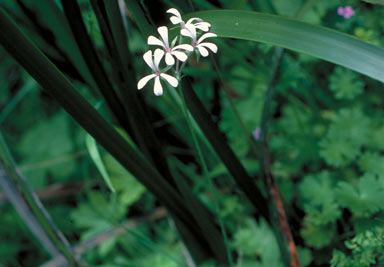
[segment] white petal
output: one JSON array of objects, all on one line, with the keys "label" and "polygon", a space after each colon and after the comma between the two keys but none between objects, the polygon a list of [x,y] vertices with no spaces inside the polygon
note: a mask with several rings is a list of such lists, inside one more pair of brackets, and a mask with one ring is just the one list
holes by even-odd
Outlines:
[{"label": "white petal", "polygon": [[170,54],[172,53],[166,53],[165,56],[165,61],[168,66],[170,65],[174,65],[175,63],[175,61],[172,55]]},{"label": "white petal", "polygon": [[218,49],[216,45],[212,43],[206,42],[207,43],[202,43],[198,45],[200,46],[204,46],[202,47],[208,48],[214,53],[216,53]]},{"label": "white petal", "polygon": [[182,28],[180,32],[181,34],[181,35],[192,38],[193,39],[192,33],[187,29],[185,27],[183,30]]},{"label": "white petal", "polygon": [[177,17],[181,18],[181,14],[180,13],[177,9],[173,8],[171,8],[165,12],[170,13],[176,16]]},{"label": "white petal", "polygon": [[159,67],[159,64],[164,55],[164,51],[160,49],[156,49],[154,53],[154,71],[158,71]]},{"label": "white petal", "polygon": [[177,59],[183,62],[187,60],[188,56],[183,52],[178,51],[174,51],[170,53],[175,56]]},{"label": "white petal", "polygon": [[204,39],[212,37],[217,37],[217,35],[213,33],[206,33],[204,34],[199,38],[198,43],[201,43]]},{"label": "white petal", "polygon": [[182,45],[178,45],[172,48],[174,49],[171,50],[176,50],[181,49],[192,52],[194,50],[193,46],[192,46],[188,44],[180,44]]},{"label": "white petal", "polygon": [[161,73],[160,76],[166,80],[172,87],[177,87],[178,85],[178,80],[174,77],[170,75],[163,73]]},{"label": "white petal", "polygon": [[181,15],[177,9],[173,8],[172,8],[168,10],[167,9],[167,13],[170,13],[174,15],[175,16],[171,16],[170,19],[173,24],[182,24],[184,23],[182,19]]},{"label": "white petal", "polygon": [[209,31],[209,29],[211,26],[211,24],[207,22],[198,22],[200,23],[196,23],[195,26],[196,28],[205,32]]},{"label": "white petal", "polygon": [[196,29],[194,25],[192,24],[187,25],[186,23],[185,27],[188,31],[189,30],[191,38],[194,40],[196,40]]},{"label": "white petal", "polygon": [[172,24],[178,24],[183,22],[182,19],[181,19],[177,17],[174,16],[170,17],[170,22],[171,20]]},{"label": "white petal", "polygon": [[195,22],[197,19],[198,22],[196,23],[202,22],[202,19],[196,17],[189,19],[186,23],[186,25],[192,24],[194,20]]},{"label": "white petal", "polygon": [[158,28],[158,31],[166,47],[169,47],[168,36],[168,28],[166,26],[162,26]]},{"label": "white petal", "polygon": [[147,40],[147,44],[150,45],[157,45],[161,46],[165,48],[164,43],[159,39],[153,36],[149,36]]},{"label": "white petal", "polygon": [[154,74],[150,74],[152,75],[148,75],[139,80],[138,85],[137,83],[137,87],[139,90],[143,88],[147,83],[147,82],[157,76]]},{"label": "white petal", "polygon": [[201,56],[206,57],[207,57],[209,53],[208,51],[205,47],[198,45],[197,47],[201,55]]},{"label": "white petal", "polygon": [[156,71],[155,67],[153,63],[152,51],[150,50],[146,52],[143,56],[143,58],[149,67],[154,71]]},{"label": "white petal", "polygon": [[154,88],[154,94],[157,96],[159,96],[163,94],[163,89],[160,81],[160,77],[158,75],[155,79]]}]

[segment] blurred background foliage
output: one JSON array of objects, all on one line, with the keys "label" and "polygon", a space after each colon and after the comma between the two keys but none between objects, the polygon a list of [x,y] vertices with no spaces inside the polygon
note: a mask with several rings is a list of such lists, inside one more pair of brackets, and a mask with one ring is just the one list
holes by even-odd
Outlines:
[{"label": "blurred background foliage", "polygon": [[[383,84],[342,67],[302,54],[286,51],[280,66],[281,74],[276,86],[269,140],[273,171],[283,198],[291,228],[297,245],[302,266],[369,266],[384,263],[384,138]],[[55,222],[74,246],[133,220],[137,223],[111,235],[102,242],[85,250],[83,256],[90,266],[186,266],[185,251],[174,225],[165,211],[156,217],[142,217],[162,207],[151,194],[109,154],[99,146],[99,152],[116,193],[110,192],[89,153],[86,144],[86,134],[59,105],[0,47],[0,126],[20,171],[37,191]],[[320,1],[302,0],[241,1],[225,0],[191,0],[198,10],[223,8],[251,10],[293,17],[303,5],[307,5],[301,20],[344,32],[377,46],[384,47],[384,8],[355,0]],[[252,133],[260,127],[265,91],[268,85],[273,46],[251,42],[218,38],[214,41],[219,47],[217,58],[219,71],[248,132]],[[206,158],[210,166],[209,178],[219,187],[220,214],[231,233],[230,247],[238,253],[237,266],[283,266],[277,242],[269,225],[264,220],[252,221],[252,209],[243,196],[236,193],[237,189],[215,154],[204,146]],[[166,145],[165,152],[171,163],[182,168],[183,174],[195,182],[194,191],[210,209],[214,209],[207,179],[203,179],[192,148],[192,140],[183,117],[167,92],[163,97],[156,98],[149,88],[141,91],[154,110],[153,126]],[[60,30],[48,13],[44,13],[45,1],[1,0],[0,4],[44,50],[51,60],[65,69],[68,76],[74,79],[76,88],[106,117],[108,112],[97,95],[90,93],[73,70],[76,60],[67,57],[67,40],[60,38]],[[230,107],[228,97],[220,88],[217,73],[209,60],[199,62],[193,61],[185,68],[185,74],[192,77],[195,90],[226,136],[230,145],[250,173],[260,175],[258,163]],[[50,260],[49,256],[33,237],[2,194],[0,200],[0,266],[36,266]],[[130,10],[123,10],[137,79],[146,71],[141,55],[149,48],[130,19]],[[88,0],[79,0],[88,31],[107,69],[112,69],[96,18]],[[153,15],[157,23],[165,23],[164,17],[157,11],[173,7],[182,9],[186,4],[181,1],[141,1]],[[351,5],[356,13],[349,20],[337,14],[337,7]]]}]

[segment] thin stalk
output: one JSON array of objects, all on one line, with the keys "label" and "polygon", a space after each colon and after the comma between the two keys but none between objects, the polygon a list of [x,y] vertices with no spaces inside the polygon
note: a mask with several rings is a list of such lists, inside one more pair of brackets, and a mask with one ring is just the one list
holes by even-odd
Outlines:
[{"label": "thin stalk", "polygon": [[222,217],[220,214],[219,207],[217,192],[212,182],[212,180],[208,175],[208,168],[206,163],[201,149],[195,134],[191,121],[186,103],[181,85],[179,85],[179,93],[182,99],[184,115],[188,125],[192,138],[193,142],[199,158],[203,171],[203,177],[208,178],[210,189],[214,197],[214,206],[215,210],[219,223],[225,246],[226,247],[227,257],[230,266],[233,266],[233,261],[230,249],[229,250],[229,245],[227,233],[224,224]]},{"label": "thin stalk", "polygon": [[[192,126],[194,130],[195,134],[196,133],[200,140],[209,150],[212,154],[213,156],[218,157],[215,150],[213,148],[209,141],[208,141],[206,137],[199,127],[198,123],[196,121],[193,117],[190,117]],[[178,106],[176,107],[182,110],[183,108],[183,101],[182,101],[180,96],[177,92],[176,90],[169,90],[169,92],[172,98],[172,101]],[[188,113],[190,114],[189,110]]]},{"label": "thin stalk", "polygon": [[269,202],[271,206],[271,217],[278,220],[271,220],[277,230],[275,230],[277,236],[280,241],[279,243],[282,254],[283,260],[287,266],[296,267],[300,266],[296,247],[289,225],[285,212],[281,196],[278,189],[277,185],[272,173],[270,155],[268,143],[268,127],[271,116],[271,108],[275,86],[279,78],[281,61],[283,56],[283,48],[276,48],[275,56],[273,60],[271,73],[265,97],[261,121],[261,133],[260,137],[262,145],[261,147],[262,153],[260,159],[260,163],[263,173],[265,186],[266,186],[270,201]]},{"label": "thin stalk", "polygon": [[[272,172],[271,165],[270,152],[268,142],[268,134],[269,124],[271,117],[272,102],[274,94],[274,90],[280,76],[281,63],[283,58],[284,52],[284,48],[277,47],[275,50],[275,56],[273,59],[270,77],[265,96],[261,120],[261,133],[260,137],[262,154],[261,152],[260,163],[264,177],[264,182],[269,196],[271,208],[271,217],[278,219],[272,221],[275,225],[275,231],[277,236],[280,241],[279,244],[284,261],[287,266],[298,267],[300,266],[297,250],[284,208],[281,196]],[[299,10],[295,16],[295,18],[300,18],[319,0],[309,0]]]}]

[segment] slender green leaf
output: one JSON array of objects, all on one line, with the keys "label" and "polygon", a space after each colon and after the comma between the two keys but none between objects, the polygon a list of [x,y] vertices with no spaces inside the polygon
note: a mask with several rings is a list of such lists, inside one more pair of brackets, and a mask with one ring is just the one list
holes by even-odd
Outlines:
[{"label": "slender green leaf", "polygon": [[239,39],[267,43],[310,55],[345,67],[356,71],[379,81],[384,82],[384,49],[372,45],[346,34],[320,26],[313,25],[284,17],[247,11],[221,10],[207,11],[190,14],[186,17],[199,17],[212,24],[211,31],[215,33],[220,37],[234,38]]},{"label": "slender green leaf", "polygon": [[0,160],[0,185],[4,193],[8,199],[12,204],[24,222],[40,243],[51,256],[54,257],[60,254],[53,243],[45,232],[43,227],[39,223],[34,215],[27,202],[19,192],[17,184],[15,184],[7,173],[2,163],[2,160]]},{"label": "slender green leaf", "polygon": [[105,182],[109,189],[113,192],[115,192],[115,190],[112,183],[108,173],[102,160],[99,151],[97,147],[97,144],[94,138],[88,134],[86,136],[86,145],[89,153],[93,161],[103,178]]},{"label": "slender green leaf", "polygon": [[104,3],[111,30],[112,35],[115,42],[118,51],[124,66],[128,66],[129,65],[128,61],[131,57],[127,45],[127,37],[119,7],[118,0],[111,0]]},{"label": "slender green leaf", "polygon": [[57,256],[58,252],[60,252],[72,266],[80,266],[81,264],[74,255],[69,243],[63,234],[59,230],[53,222],[51,218],[27,181],[17,170],[12,156],[3,137],[0,132],[0,184],[3,188],[5,193],[9,198],[15,208],[37,238],[52,256]]}]

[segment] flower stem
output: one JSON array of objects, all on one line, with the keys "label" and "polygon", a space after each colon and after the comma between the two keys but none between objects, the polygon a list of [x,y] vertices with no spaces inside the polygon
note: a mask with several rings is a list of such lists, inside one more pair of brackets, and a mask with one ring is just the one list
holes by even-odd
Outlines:
[{"label": "flower stem", "polygon": [[[208,175],[208,168],[206,163],[200,146],[196,137],[196,135],[192,126],[191,119],[188,111],[183,92],[180,84],[179,86],[179,93],[181,97],[183,106],[183,110],[189,129],[191,133],[192,139],[198,155],[203,171],[203,177],[208,178],[209,186],[214,198],[213,202],[215,210],[223,237],[227,252],[229,262],[229,266],[233,266],[233,261],[230,249],[228,243],[228,238],[227,234],[222,217],[219,212],[219,208],[218,197],[217,192],[212,182],[212,179]],[[184,67],[184,62],[183,65]]]}]

